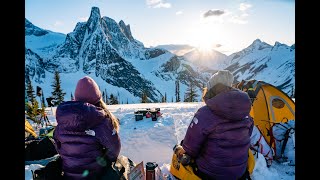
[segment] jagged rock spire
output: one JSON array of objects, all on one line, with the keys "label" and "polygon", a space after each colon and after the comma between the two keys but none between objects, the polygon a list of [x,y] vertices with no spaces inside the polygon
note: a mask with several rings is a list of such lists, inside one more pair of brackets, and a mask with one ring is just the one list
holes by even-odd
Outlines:
[{"label": "jagged rock spire", "polygon": [[134,39],[131,33],[130,27],[129,23],[128,25],[125,25],[124,21],[122,19],[119,23],[120,28],[121,30],[124,34],[130,41],[134,40]]},{"label": "jagged rock spire", "polygon": [[100,22],[101,17],[99,8],[97,7],[92,7],[91,10],[90,16],[87,22],[88,28],[89,26],[89,31],[93,31],[97,26]]}]

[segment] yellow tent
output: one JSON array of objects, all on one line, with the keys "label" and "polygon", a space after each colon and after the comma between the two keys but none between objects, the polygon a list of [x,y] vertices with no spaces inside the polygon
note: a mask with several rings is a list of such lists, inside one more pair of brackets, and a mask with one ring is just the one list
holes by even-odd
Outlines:
[{"label": "yellow tent", "polygon": [[272,131],[271,127],[276,123],[286,122],[289,120],[295,120],[295,102],[285,93],[276,87],[270,84],[263,81],[253,80],[246,81],[244,80],[233,86],[237,88],[248,93],[252,101],[252,107],[250,113],[254,120],[254,124],[258,127],[265,139],[273,149],[276,143],[272,141],[271,135],[272,137]]}]

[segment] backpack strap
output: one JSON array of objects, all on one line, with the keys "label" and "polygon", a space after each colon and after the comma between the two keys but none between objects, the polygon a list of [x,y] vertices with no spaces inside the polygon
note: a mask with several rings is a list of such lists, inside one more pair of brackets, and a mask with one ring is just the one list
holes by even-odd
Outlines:
[{"label": "backpack strap", "polygon": [[284,141],[281,148],[281,153],[280,157],[282,157],[284,153],[285,148],[289,138],[289,134],[291,130],[292,129],[294,128],[288,128],[285,133],[284,138],[285,136]]}]

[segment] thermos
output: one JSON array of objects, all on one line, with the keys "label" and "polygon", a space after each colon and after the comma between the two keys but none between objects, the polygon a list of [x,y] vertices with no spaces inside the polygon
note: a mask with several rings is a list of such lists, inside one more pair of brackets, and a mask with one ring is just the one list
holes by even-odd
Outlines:
[{"label": "thermos", "polygon": [[155,180],[155,169],[158,165],[157,163],[151,162],[147,162],[146,165],[146,180]]}]

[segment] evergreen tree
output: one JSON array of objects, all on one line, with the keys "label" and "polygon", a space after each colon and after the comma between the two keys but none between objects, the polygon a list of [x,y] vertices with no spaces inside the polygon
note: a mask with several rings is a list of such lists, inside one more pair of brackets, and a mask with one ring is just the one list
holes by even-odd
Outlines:
[{"label": "evergreen tree", "polygon": [[170,102],[173,102],[173,98],[172,96],[172,101]]},{"label": "evergreen tree", "polygon": [[105,90],[105,103],[108,104],[109,104],[108,95],[106,89]]},{"label": "evergreen tree", "polygon": [[28,101],[32,103],[36,100],[35,92],[34,90],[30,79],[28,75],[27,80],[27,85],[26,89]]},{"label": "evergreen tree", "polygon": [[181,101],[180,96],[180,85],[178,80],[176,81],[175,82],[175,90],[176,102],[180,102]]},{"label": "evergreen tree", "polygon": [[147,94],[144,90],[142,93],[141,99],[141,103],[148,103],[148,99]]},{"label": "evergreen tree", "polygon": [[102,95],[103,102],[105,99],[105,92],[103,90]]},{"label": "evergreen tree", "polygon": [[44,93],[42,91],[42,98],[41,99],[42,103],[42,107],[47,107],[45,103]]},{"label": "evergreen tree", "polygon": [[127,100],[126,104],[130,104],[128,102],[128,97]]},{"label": "evergreen tree", "polygon": [[53,87],[53,90],[52,95],[53,101],[52,101],[54,106],[56,106],[60,104],[60,103],[64,101],[64,97],[66,93],[64,92],[63,91],[61,87],[61,83],[60,76],[58,71],[55,71],[54,78],[54,80],[51,86]]},{"label": "evergreen tree", "polygon": [[39,113],[38,111],[39,107],[38,101],[35,98],[34,101],[31,102],[31,101],[26,104],[27,106],[26,114],[27,118],[28,119],[29,119],[38,124],[40,123],[40,121],[38,117]]},{"label": "evergreen tree", "polygon": [[167,102],[167,96],[165,91],[165,96],[164,100],[165,98],[165,102]]},{"label": "evergreen tree", "polygon": [[26,114],[27,118],[35,122],[35,123],[39,123],[38,116],[39,103],[38,102],[36,99],[35,91],[34,90],[30,79],[28,75],[27,79],[26,90],[26,96],[27,98],[25,106],[26,108]]},{"label": "evergreen tree", "polygon": [[116,96],[115,97],[112,93],[110,94],[109,103],[110,105],[115,104],[119,104],[119,103]]},{"label": "evergreen tree", "polygon": [[185,93],[185,100],[183,101],[188,102],[197,102],[197,98],[200,96],[196,93],[196,89],[194,88],[196,88],[193,82],[190,79],[190,82],[188,83],[190,83],[188,88],[187,89]]},{"label": "evergreen tree", "polygon": [[165,101],[165,96],[162,95],[161,102],[164,103]]},{"label": "evergreen tree", "polygon": [[118,90],[117,93],[118,97],[117,95],[118,102],[120,102],[120,95]]}]

